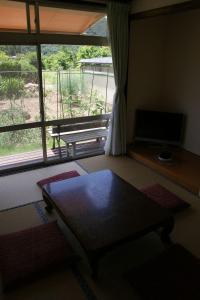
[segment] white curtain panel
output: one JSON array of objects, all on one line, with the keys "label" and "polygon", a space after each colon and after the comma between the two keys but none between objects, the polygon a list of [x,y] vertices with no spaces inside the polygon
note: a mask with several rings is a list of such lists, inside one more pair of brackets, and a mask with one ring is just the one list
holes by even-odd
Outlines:
[{"label": "white curtain panel", "polygon": [[105,147],[105,155],[122,155],[126,153],[126,102],[125,91],[127,74],[128,56],[128,44],[129,28],[128,24],[129,12],[129,4],[116,1],[108,1],[107,10],[108,24],[112,54],[113,61],[113,65],[115,81],[116,88],[113,100],[113,108],[111,122],[107,139]]}]

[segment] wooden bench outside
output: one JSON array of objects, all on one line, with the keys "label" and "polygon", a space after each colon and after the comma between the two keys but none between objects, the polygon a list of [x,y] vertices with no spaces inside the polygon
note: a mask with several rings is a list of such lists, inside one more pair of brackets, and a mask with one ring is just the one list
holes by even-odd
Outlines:
[{"label": "wooden bench outside", "polygon": [[100,142],[102,138],[106,139],[107,137],[109,122],[111,115],[109,112],[109,114],[105,114],[93,116],[89,116],[77,118],[72,118],[67,120],[67,124],[62,125],[58,125],[52,128],[50,134],[53,139],[53,144],[52,148],[55,149],[55,142],[57,142],[59,149],[60,156],[62,157],[60,144],[60,140],[64,141],[66,146],[67,156],[69,155],[69,149],[70,143],[72,146],[72,156],[76,156],[76,143],[88,140],[93,140],[95,139]]}]

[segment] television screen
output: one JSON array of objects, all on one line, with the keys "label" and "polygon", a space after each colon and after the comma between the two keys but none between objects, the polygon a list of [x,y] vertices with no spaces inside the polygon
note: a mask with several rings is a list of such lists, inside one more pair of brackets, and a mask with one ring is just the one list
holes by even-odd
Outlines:
[{"label": "television screen", "polygon": [[135,139],[142,141],[149,141],[163,143],[179,145],[181,144],[183,131],[183,125],[184,115],[180,113],[174,113],[154,111],[140,110],[136,111],[135,134]]}]

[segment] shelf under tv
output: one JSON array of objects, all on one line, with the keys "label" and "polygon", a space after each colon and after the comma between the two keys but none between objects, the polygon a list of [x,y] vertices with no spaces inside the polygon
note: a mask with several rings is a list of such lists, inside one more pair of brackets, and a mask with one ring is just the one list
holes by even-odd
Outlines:
[{"label": "shelf under tv", "polygon": [[163,175],[167,177],[176,183],[182,186],[196,195],[200,196],[200,156],[194,154],[181,148],[177,147],[169,146],[171,147],[167,149],[172,152],[173,156],[173,160],[166,162],[158,160],[158,154],[162,151],[162,147],[154,145],[140,144],[130,146],[128,152],[129,156],[140,162]]}]

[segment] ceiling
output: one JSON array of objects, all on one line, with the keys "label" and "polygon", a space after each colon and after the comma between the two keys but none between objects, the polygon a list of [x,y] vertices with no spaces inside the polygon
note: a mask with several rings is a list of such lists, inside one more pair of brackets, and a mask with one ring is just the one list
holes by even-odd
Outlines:
[{"label": "ceiling", "polygon": [[[40,23],[40,28],[41,32],[63,33],[74,34],[81,34],[85,32],[90,26],[103,17],[106,13],[92,11],[82,10],[76,10],[60,8],[44,6],[39,7]],[[0,19],[0,31],[26,31],[27,26],[26,15],[26,7],[24,2],[20,2],[5,0],[1,0],[0,3],[1,18]],[[31,4],[30,10],[31,24],[31,29],[35,32],[35,19],[34,8]]]},{"label": "ceiling", "polygon": [[[60,0],[57,2],[63,2],[68,3],[66,2],[70,3],[68,2],[78,3],[76,4],[81,3],[79,4],[87,3],[100,4],[104,5],[108,3],[109,0],[73,0],[75,1],[69,0]],[[132,0],[117,0],[124,3],[125,2],[132,2]]]}]

